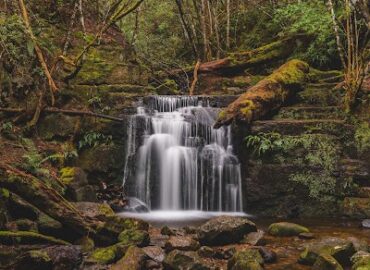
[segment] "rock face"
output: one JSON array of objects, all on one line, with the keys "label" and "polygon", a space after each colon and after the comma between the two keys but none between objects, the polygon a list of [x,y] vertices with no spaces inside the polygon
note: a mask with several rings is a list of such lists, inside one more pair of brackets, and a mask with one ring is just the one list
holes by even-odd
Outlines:
[{"label": "rock face", "polygon": [[224,245],[232,243],[237,243],[241,241],[246,234],[257,231],[256,225],[252,222],[246,218],[240,217],[220,216],[212,219],[207,222],[200,227],[198,233],[198,239],[202,245],[208,245],[212,246],[219,245]]},{"label": "rock face", "polygon": [[247,249],[237,252],[228,262],[228,270],[242,270],[246,269],[255,270],[262,270],[264,261],[261,255],[257,249]]},{"label": "rock face", "polygon": [[288,237],[289,236],[297,236],[302,233],[309,233],[309,232],[308,228],[302,226],[297,224],[285,222],[281,222],[279,223],[275,223],[270,225],[268,229],[269,234],[276,236]]}]

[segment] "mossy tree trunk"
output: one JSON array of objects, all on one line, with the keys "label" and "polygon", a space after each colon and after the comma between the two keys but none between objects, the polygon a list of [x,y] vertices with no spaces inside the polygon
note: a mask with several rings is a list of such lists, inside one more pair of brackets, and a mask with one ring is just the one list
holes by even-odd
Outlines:
[{"label": "mossy tree trunk", "polygon": [[268,113],[277,109],[290,97],[300,90],[308,78],[309,66],[307,63],[297,60],[292,60],[283,65],[269,76],[261,81],[256,85],[248,90],[235,101],[229,105],[226,109],[221,112],[215,126],[217,128],[229,124],[234,120],[242,121],[248,124],[254,120],[257,120],[268,114]]}]

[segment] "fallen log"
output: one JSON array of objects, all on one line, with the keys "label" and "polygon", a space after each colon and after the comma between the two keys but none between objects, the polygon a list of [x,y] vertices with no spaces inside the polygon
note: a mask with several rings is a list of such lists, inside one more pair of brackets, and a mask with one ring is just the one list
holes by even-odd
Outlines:
[{"label": "fallen log", "polygon": [[[230,54],[228,57],[210,62],[202,63],[197,70],[199,74],[209,73],[222,74],[239,71],[243,71],[248,68],[251,68],[276,61],[286,59],[294,53],[299,46],[306,46],[311,37],[306,35],[292,35],[253,50]],[[184,70],[172,70],[172,75],[180,74],[184,72]],[[185,72],[190,75],[195,71],[193,69],[189,69]]]},{"label": "fallen log", "polygon": [[[42,109],[41,113],[42,112],[53,113],[60,113],[69,115],[82,116],[87,116],[101,118],[119,122],[121,122],[125,120],[121,118],[108,115],[96,113],[89,111],[73,110],[61,109],[50,107],[49,107]],[[25,113],[26,111],[25,109],[17,108],[0,108],[0,112],[11,113]]]},{"label": "fallen log", "polygon": [[269,76],[262,80],[256,85],[249,89],[235,101],[228,106],[227,108],[220,112],[219,116],[214,126],[215,128],[219,128],[224,125],[229,125],[235,120],[248,124],[263,117],[268,114],[268,113],[277,109],[290,97],[300,90],[301,90],[308,78],[309,70],[309,66],[307,63],[297,60],[291,60],[283,65]]}]

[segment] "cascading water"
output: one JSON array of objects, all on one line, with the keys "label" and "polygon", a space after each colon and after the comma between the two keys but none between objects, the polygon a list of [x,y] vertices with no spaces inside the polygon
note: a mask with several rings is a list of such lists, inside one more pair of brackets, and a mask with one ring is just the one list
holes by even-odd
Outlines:
[{"label": "cascading water", "polygon": [[[127,189],[129,196],[136,197],[147,204],[151,210],[190,210],[242,212],[242,195],[240,165],[238,159],[233,153],[230,126],[219,129],[212,129],[218,110],[202,104],[198,97],[174,96],[156,96],[146,108],[140,107],[137,114],[130,118],[127,140],[127,148],[124,178],[124,184],[131,186]],[[138,136],[138,126],[142,129],[141,134]],[[141,144],[139,147],[137,136],[141,138]]]}]

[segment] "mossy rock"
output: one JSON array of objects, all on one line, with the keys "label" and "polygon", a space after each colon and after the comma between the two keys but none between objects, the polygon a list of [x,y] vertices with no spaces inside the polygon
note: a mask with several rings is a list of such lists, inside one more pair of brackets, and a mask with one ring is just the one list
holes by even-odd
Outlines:
[{"label": "mossy rock", "polygon": [[132,247],[129,247],[124,256],[124,257],[111,267],[111,270],[136,270],[145,269],[145,263],[148,258],[149,258],[142,249],[139,248],[134,246],[130,246]]},{"label": "mossy rock", "polygon": [[37,223],[39,230],[42,233],[55,235],[56,234],[62,230],[63,226],[60,222],[41,212],[40,212],[38,216]]},{"label": "mossy rock", "polygon": [[111,217],[115,215],[114,211],[112,209],[108,204],[104,203],[83,202],[74,203],[75,206],[78,211],[81,212],[84,216],[95,219],[100,219],[98,220],[104,221],[109,217]]},{"label": "mossy rock", "polygon": [[353,197],[355,198],[349,197],[348,197],[344,199],[343,204],[343,211],[346,216],[353,218],[359,218],[363,219],[370,218],[370,198],[361,198]]},{"label": "mossy rock", "polygon": [[118,239],[118,240],[121,244],[130,245],[136,245],[141,247],[146,246],[149,244],[150,240],[149,235],[147,231],[131,229],[132,230],[125,230],[119,234]]},{"label": "mossy rock", "polygon": [[355,249],[353,243],[347,240],[339,238],[332,237],[328,237],[320,240],[315,241],[307,245],[306,249],[302,252],[299,259],[299,263],[307,265],[312,265],[316,262],[317,258],[321,255],[330,255],[342,265],[346,266],[350,265],[350,261],[351,257],[355,254]]},{"label": "mossy rock", "polygon": [[357,252],[351,259],[351,260],[353,263],[352,270],[370,270],[370,254],[367,252],[359,251],[361,252]]},{"label": "mossy rock", "polygon": [[4,231],[0,231],[0,243],[6,245],[13,245],[14,243],[23,244],[44,244],[65,245],[69,245],[69,243],[59,239],[57,239],[53,237],[47,236],[33,232],[21,231],[16,232]]},{"label": "mossy rock", "polygon": [[212,266],[208,265],[207,261],[206,261],[199,257],[197,253],[192,251],[186,251],[174,250],[167,254],[167,255],[163,263],[166,269],[181,270],[185,269],[194,270],[207,270],[214,269]]},{"label": "mossy rock", "polygon": [[335,258],[330,255],[326,254],[321,254],[316,260],[316,261],[314,264],[312,269],[315,270],[343,270],[343,268]]},{"label": "mossy rock", "polygon": [[88,260],[98,263],[103,264],[110,264],[115,262],[121,258],[125,254],[127,250],[130,246],[126,245],[123,245],[120,243],[104,248],[99,248],[94,251],[89,257]]},{"label": "mossy rock", "polygon": [[72,187],[77,188],[88,184],[87,178],[85,173],[82,168],[74,167],[65,167],[60,170],[60,178],[63,184],[69,187]]},{"label": "mossy rock", "polygon": [[38,227],[36,222],[28,219],[19,219],[8,223],[8,227],[10,225],[11,227],[10,223],[14,224],[17,229],[17,231],[28,231],[38,233]]},{"label": "mossy rock", "polygon": [[228,261],[228,270],[242,270],[246,269],[251,270],[262,270],[264,261],[258,249],[246,249],[236,252],[233,257]]},{"label": "mossy rock", "polygon": [[268,231],[270,235],[282,237],[297,236],[302,233],[309,233],[309,229],[303,226],[297,224],[285,222],[281,222],[279,223],[274,223],[269,226]]},{"label": "mossy rock", "polygon": [[84,236],[76,241],[75,244],[81,246],[82,251],[85,252],[90,252],[94,250],[95,246],[94,240],[88,237],[89,236]]}]

